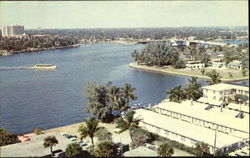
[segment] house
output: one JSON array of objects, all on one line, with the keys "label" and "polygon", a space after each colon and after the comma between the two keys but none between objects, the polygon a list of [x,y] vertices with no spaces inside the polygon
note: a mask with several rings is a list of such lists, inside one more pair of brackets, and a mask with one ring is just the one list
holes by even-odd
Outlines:
[{"label": "house", "polygon": [[238,60],[235,60],[233,61],[229,63],[228,63],[227,67],[229,68],[236,69],[240,69],[241,71],[242,67],[242,62]]},{"label": "house", "polygon": [[223,60],[219,59],[214,59],[216,60],[212,60],[212,68],[226,68],[226,64]]},{"label": "house", "polygon": [[200,61],[187,61],[186,68],[191,69],[196,69],[205,68],[205,64]]}]

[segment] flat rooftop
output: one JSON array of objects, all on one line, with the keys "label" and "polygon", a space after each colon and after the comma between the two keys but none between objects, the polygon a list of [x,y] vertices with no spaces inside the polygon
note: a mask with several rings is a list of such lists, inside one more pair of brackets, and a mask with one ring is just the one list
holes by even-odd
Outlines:
[{"label": "flat rooftop", "polygon": [[[137,109],[136,112],[135,117],[137,117],[141,119],[145,122],[161,128],[175,133],[192,139],[197,141],[202,142],[202,141],[209,144],[210,146],[214,146],[215,130],[199,126],[179,120],[164,116],[165,115],[158,114],[158,113],[143,109]],[[228,134],[222,133],[218,131],[217,134],[216,146],[217,148],[221,148],[226,145],[230,145],[236,142],[242,141],[242,138],[239,138]]]},{"label": "flat rooftop", "polygon": [[143,156],[141,157],[147,156],[152,157],[156,157],[158,156],[156,151],[154,151],[146,147],[140,146],[132,150],[128,151],[123,154],[125,157],[136,157],[141,156],[139,157]]},{"label": "flat rooftop", "polygon": [[190,101],[184,101],[180,103],[173,102],[167,101],[165,101],[153,107],[157,108],[157,107],[171,111],[186,115],[196,118],[208,121],[217,124],[224,126],[229,127],[243,131],[249,133],[249,115],[245,113],[245,117],[243,119],[234,117],[240,112],[238,111],[231,110],[224,108],[222,113],[221,110],[219,107],[214,107],[208,110],[204,110],[208,105],[209,104],[200,103],[193,101],[193,105],[192,106]]},{"label": "flat rooftop", "polygon": [[63,136],[59,133],[47,133],[45,134],[38,135],[36,136],[32,136],[30,141],[8,145],[6,146],[2,146],[0,149],[1,151],[0,156],[3,157],[40,157],[51,154],[50,149],[51,148],[44,148],[43,143],[44,143],[44,139],[49,136],[55,136],[58,141],[58,144],[55,146],[53,146],[53,151],[60,149],[64,151],[65,151],[66,148],[68,144],[72,143],[73,142]]},{"label": "flat rooftop", "polygon": [[222,83],[218,83],[220,84],[216,84],[202,87],[204,89],[215,90],[220,91],[230,89],[237,89],[247,91],[249,91],[249,87],[237,85],[228,84]]}]

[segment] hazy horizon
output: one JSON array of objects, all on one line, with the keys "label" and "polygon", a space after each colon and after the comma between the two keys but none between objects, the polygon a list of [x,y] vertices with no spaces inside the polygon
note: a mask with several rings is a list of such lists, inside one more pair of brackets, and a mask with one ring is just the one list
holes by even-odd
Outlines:
[{"label": "hazy horizon", "polygon": [[193,27],[235,27],[248,26],[248,1],[128,1],[59,1],[13,1],[0,1],[0,27],[17,24],[24,25],[26,29],[93,29],[144,28],[170,28]]}]

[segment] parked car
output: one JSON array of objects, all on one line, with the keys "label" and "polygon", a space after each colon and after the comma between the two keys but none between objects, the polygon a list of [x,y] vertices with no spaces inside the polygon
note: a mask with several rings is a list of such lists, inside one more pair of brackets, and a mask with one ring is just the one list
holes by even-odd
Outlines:
[{"label": "parked car", "polygon": [[87,145],[89,143],[82,141],[79,143],[81,147],[83,147]]},{"label": "parked car", "polygon": [[70,138],[72,136],[66,133],[62,133],[60,134],[67,138]]},{"label": "parked car", "polygon": [[53,151],[54,158],[55,157],[63,157],[64,156],[64,152],[60,149],[58,150]]},{"label": "parked car", "polygon": [[93,146],[91,144],[87,143],[88,144],[82,147],[83,150],[87,150],[91,148]]},{"label": "parked car", "polygon": [[69,138],[71,141],[76,142],[80,142],[79,139],[75,138],[76,137],[73,137]]},{"label": "parked car", "polygon": [[70,139],[77,138],[77,136],[70,135],[69,137]]}]

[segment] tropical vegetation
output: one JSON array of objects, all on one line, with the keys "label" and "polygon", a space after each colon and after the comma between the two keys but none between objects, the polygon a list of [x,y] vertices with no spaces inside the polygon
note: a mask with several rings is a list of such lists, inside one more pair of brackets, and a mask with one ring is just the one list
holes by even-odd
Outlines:
[{"label": "tropical vegetation", "polygon": [[72,46],[76,44],[79,44],[79,41],[76,39],[71,38],[63,36],[59,37],[54,36],[50,35],[46,35],[41,37],[37,36],[30,36],[27,38],[0,38],[0,50],[15,53],[17,53],[26,51],[41,50],[49,48],[56,48],[67,47]]},{"label": "tropical vegetation", "polygon": [[93,117],[87,119],[86,118],[85,123],[81,124],[78,130],[78,131],[80,134],[80,140],[84,140],[82,139],[85,138],[88,136],[90,137],[92,142],[92,146],[94,147],[94,139],[93,139],[95,135],[95,133],[99,130],[98,123],[99,123],[98,120],[97,120]]},{"label": "tropical vegetation", "polygon": [[184,90],[183,90],[181,85],[178,86],[173,88],[171,88],[167,91],[168,97],[169,98],[171,102],[176,102],[180,103],[185,97]]},{"label": "tropical vegetation", "polygon": [[112,133],[108,131],[105,127],[100,127],[95,133],[95,137],[97,137],[99,141],[112,141]]},{"label": "tropical vegetation", "polygon": [[174,150],[172,146],[168,143],[164,143],[160,145],[157,150],[157,154],[162,157],[169,157],[173,155],[174,154]]},{"label": "tropical vegetation", "polygon": [[214,70],[210,70],[212,71],[206,73],[207,76],[210,77],[211,81],[210,80],[210,84],[217,84],[221,82],[221,80],[219,80],[223,77],[219,74],[221,73],[216,72],[216,70],[212,69]]},{"label": "tropical vegetation", "polygon": [[6,145],[13,144],[21,142],[18,138],[17,135],[10,133],[5,129],[4,128],[0,128],[0,141],[1,139],[0,143],[0,146],[4,146]]},{"label": "tropical vegetation", "polygon": [[79,143],[71,143],[70,145],[69,143],[65,151],[65,156],[68,157],[80,157],[82,152],[82,148]]},{"label": "tropical vegetation", "polygon": [[133,128],[137,128],[139,123],[140,119],[138,119],[134,117],[135,111],[127,111],[129,112],[125,112],[123,117],[121,117],[115,120],[115,122],[117,125],[116,127],[121,129],[121,132],[128,130],[129,130],[130,137],[133,143],[133,139],[132,134],[131,132]]},{"label": "tropical vegetation", "polygon": [[139,54],[139,52],[135,50],[132,52],[132,56],[137,63],[139,64],[143,64],[149,66],[160,66],[160,67],[168,65],[172,65],[172,66],[176,65],[177,61],[179,60],[179,56],[176,48],[170,47],[164,42],[155,42],[153,43],[149,43]]},{"label": "tropical vegetation", "polygon": [[130,101],[133,100],[137,99],[137,97],[135,93],[134,94],[135,88],[133,88],[131,84],[125,83],[122,87],[118,87],[114,85],[110,82],[106,84],[105,85],[93,82],[90,82],[85,89],[86,95],[86,97],[88,101],[87,112],[91,112],[97,119],[103,122],[112,122],[115,116],[111,113],[115,110],[118,110],[119,112],[123,112],[127,110],[130,106],[129,105]]},{"label": "tropical vegetation", "polygon": [[210,154],[210,149],[208,145],[208,144],[201,142],[202,143],[197,143],[195,146],[194,150],[195,150],[197,156],[203,156],[209,154]]},{"label": "tropical vegetation", "polygon": [[154,134],[150,132],[149,132],[146,130],[139,128],[133,128],[130,133],[131,133],[131,135],[133,139],[133,140],[130,145],[131,145],[132,148],[136,148],[145,144],[146,143],[152,143],[157,137],[158,136]]},{"label": "tropical vegetation", "polygon": [[57,143],[58,145],[58,141],[55,136],[49,136],[44,139],[44,144],[42,145],[46,148],[48,148],[49,146],[51,153],[52,158],[54,156],[53,153],[52,148],[54,145],[55,147]]},{"label": "tropical vegetation", "polygon": [[180,103],[181,101],[185,99],[192,100],[196,100],[200,98],[203,94],[202,92],[201,85],[198,81],[198,78],[196,77],[192,77],[191,80],[189,79],[187,84],[183,87],[180,85],[173,88],[170,88],[167,92],[169,100],[171,101]]},{"label": "tropical vegetation", "polygon": [[104,141],[106,142],[102,142],[98,144],[94,152],[96,157],[117,157],[118,151],[118,149],[117,145],[110,141]]},{"label": "tropical vegetation", "polygon": [[33,127],[32,132],[38,135],[43,134],[44,134],[41,128],[34,128]]}]

